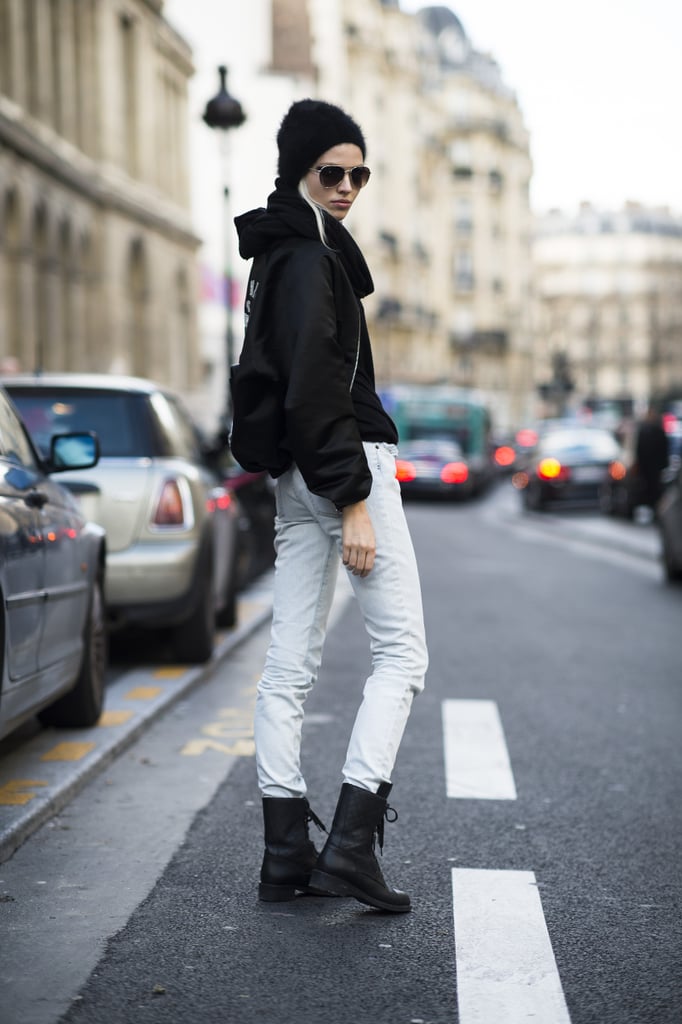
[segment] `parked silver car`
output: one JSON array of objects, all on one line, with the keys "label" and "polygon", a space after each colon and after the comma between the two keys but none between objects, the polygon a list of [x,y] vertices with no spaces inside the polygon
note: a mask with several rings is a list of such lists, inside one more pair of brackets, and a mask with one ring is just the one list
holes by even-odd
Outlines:
[{"label": "parked silver car", "polygon": [[77,429],[93,430],[99,438],[102,456],[96,468],[69,475],[66,481],[86,516],[106,528],[107,540],[106,606],[112,626],[135,625],[153,629],[170,628],[175,657],[184,662],[208,661],[213,649],[215,625],[232,626],[236,616],[237,502],[209,458],[200,433],[177,395],[147,380],[105,375],[46,374],[6,379],[6,385],[38,447],[44,450],[50,434]]},{"label": "parked silver car", "polygon": [[97,438],[89,433],[45,439],[45,459],[39,456],[5,392],[0,391],[0,738],[37,713],[46,723],[74,727],[94,725],[102,710],[106,661],[106,639],[102,593],[105,575],[105,531],[87,521],[68,490],[51,478],[55,474],[95,465],[98,455]]}]

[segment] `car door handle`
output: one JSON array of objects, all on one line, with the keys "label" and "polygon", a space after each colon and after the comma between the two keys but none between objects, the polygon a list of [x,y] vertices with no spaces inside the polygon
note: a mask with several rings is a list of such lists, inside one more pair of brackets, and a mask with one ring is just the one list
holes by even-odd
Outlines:
[{"label": "car door handle", "polygon": [[43,492],[36,489],[32,489],[25,495],[24,500],[27,505],[32,508],[42,508],[47,503],[49,499],[48,495]]}]

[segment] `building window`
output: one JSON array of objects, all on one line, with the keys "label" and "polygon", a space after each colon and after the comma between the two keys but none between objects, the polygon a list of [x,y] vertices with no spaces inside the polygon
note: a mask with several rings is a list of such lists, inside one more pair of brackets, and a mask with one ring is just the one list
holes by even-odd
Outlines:
[{"label": "building window", "polygon": [[453,175],[459,179],[468,179],[472,177],[472,161],[470,144],[465,140],[457,140],[452,144],[451,151],[451,157],[453,169]]},{"label": "building window", "polygon": [[468,197],[461,197],[457,200],[456,211],[456,232],[460,235],[467,235],[471,234],[473,227],[472,202]]},{"label": "building window", "polygon": [[138,159],[137,147],[136,60],[136,50],[135,27],[132,19],[125,15],[120,18],[121,67],[122,80],[121,87],[121,132],[123,165],[131,176],[136,174]]},{"label": "building window", "polygon": [[13,95],[11,52],[11,43],[12,39],[11,28],[10,6],[8,0],[0,0],[0,94]]},{"label": "building window", "polygon": [[39,110],[39,95],[38,91],[39,75],[32,70],[40,66],[38,49],[37,12],[34,0],[26,0],[23,5],[24,21],[24,38],[26,59],[23,65],[25,69],[33,69],[26,73],[27,103],[27,108],[30,113],[37,115]]},{"label": "building window", "polygon": [[491,192],[498,193],[502,191],[504,181],[503,176],[499,170],[495,169],[491,169],[489,172],[489,185]]},{"label": "building window", "polygon": [[463,249],[458,251],[455,257],[455,284],[458,291],[467,292],[473,290],[474,281],[472,256],[470,250]]}]

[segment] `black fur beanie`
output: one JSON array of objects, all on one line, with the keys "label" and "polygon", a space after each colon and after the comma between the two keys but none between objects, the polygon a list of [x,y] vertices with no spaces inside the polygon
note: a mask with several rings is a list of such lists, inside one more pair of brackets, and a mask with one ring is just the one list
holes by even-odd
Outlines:
[{"label": "black fur beanie", "polygon": [[339,107],[321,100],[305,99],[293,104],[283,118],[277,137],[279,153],[278,166],[279,181],[295,188],[322,153],[337,145],[347,143],[358,145],[365,160],[366,146],[363,134],[357,123]]}]

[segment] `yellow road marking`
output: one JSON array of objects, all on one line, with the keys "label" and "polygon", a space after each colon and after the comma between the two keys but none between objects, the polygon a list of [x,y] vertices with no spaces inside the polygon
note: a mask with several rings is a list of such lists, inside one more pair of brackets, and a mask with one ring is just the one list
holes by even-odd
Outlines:
[{"label": "yellow road marking", "polygon": [[181,754],[188,756],[197,756],[202,754],[208,750],[214,750],[227,755],[238,756],[253,756],[255,753],[255,742],[251,739],[242,738],[237,740],[232,744],[221,743],[215,740],[209,739],[197,739],[189,741],[181,750]]},{"label": "yellow road marking", "polygon": [[21,792],[29,788],[42,787],[48,786],[48,782],[37,780],[13,780],[0,787],[0,806],[23,805],[27,804],[31,800],[38,794],[29,792]]},{"label": "yellow road marking", "polygon": [[132,689],[126,694],[124,699],[135,700],[151,700],[158,696],[162,691],[162,687],[146,686],[140,686]]},{"label": "yellow road marking", "polygon": [[250,715],[239,722],[218,722],[210,723],[202,727],[201,732],[205,735],[216,737],[222,737],[234,734],[249,737],[253,736],[252,721]]},{"label": "yellow road marking", "polygon": [[97,746],[94,742],[63,742],[58,744],[49,751],[42,755],[41,761],[77,761],[81,759]]},{"label": "yellow road marking", "polygon": [[153,673],[153,678],[166,679],[173,679],[178,678],[186,673],[187,669],[180,666],[168,666],[156,669]]},{"label": "yellow road marking", "polygon": [[96,725],[103,727],[113,726],[123,724],[129,720],[133,715],[133,711],[129,710],[112,710],[103,711]]}]

